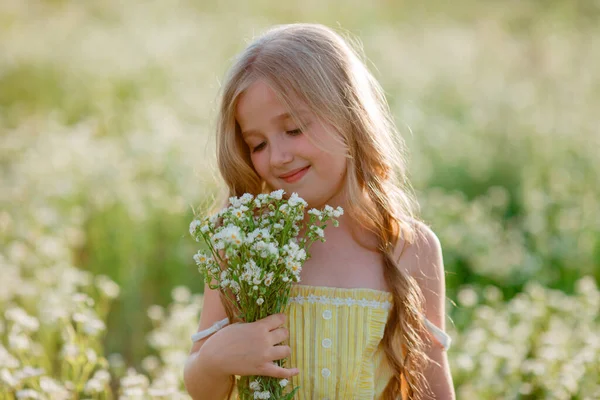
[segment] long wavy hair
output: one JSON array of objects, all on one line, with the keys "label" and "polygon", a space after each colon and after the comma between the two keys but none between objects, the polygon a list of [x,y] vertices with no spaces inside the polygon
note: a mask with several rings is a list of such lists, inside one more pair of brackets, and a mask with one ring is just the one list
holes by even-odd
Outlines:
[{"label": "long wavy hair", "polygon": [[[274,26],[253,41],[237,56],[221,87],[217,121],[217,162],[220,174],[226,186],[221,196],[215,200],[211,213],[223,207],[227,197],[270,192],[271,188],[258,174],[251,163],[250,150],[242,138],[240,128],[235,118],[236,105],[241,94],[255,81],[262,80],[268,83],[302,129],[302,120],[294,114],[294,98],[302,101],[321,122],[326,122],[335,128],[335,136],[345,146],[348,165],[344,186],[348,201],[344,211],[362,228],[373,232],[378,238],[377,250],[384,256],[384,276],[393,296],[393,302],[384,333],[382,344],[388,363],[394,372],[381,397],[386,400],[421,398],[429,386],[423,374],[429,360],[425,352],[429,342],[421,316],[425,299],[415,280],[399,267],[393,255],[395,246],[402,237],[405,243],[414,243],[418,234],[416,225],[418,206],[413,190],[407,178],[405,143],[396,128],[382,88],[361,59],[362,50],[358,42],[323,25],[300,23]],[[319,138],[311,138],[316,145]]]}]

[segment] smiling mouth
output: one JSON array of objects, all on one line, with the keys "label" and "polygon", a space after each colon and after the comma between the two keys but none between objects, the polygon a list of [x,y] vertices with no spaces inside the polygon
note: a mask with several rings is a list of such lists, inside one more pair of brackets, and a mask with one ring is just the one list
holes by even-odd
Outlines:
[{"label": "smiling mouth", "polygon": [[310,167],[311,166],[308,166],[304,168],[291,175],[286,176],[280,178],[288,182],[293,182],[301,178],[307,171]]}]

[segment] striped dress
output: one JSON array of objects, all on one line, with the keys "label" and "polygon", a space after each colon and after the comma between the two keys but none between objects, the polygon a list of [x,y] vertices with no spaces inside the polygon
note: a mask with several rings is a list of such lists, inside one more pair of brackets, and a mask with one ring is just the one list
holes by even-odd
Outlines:
[{"label": "striped dress", "polygon": [[[393,297],[390,292],[364,288],[342,288],[302,285],[292,285],[290,301],[286,309],[287,320],[286,325],[290,333],[289,340],[285,343],[291,346],[291,355],[286,363],[286,368],[298,367],[300,374],[291,378],[290,387],[301,386],[294,399],[299,400],[336,400],[379,399],[393,374],[387,362],[381,343]],[[447,350],[450,346],[451,338],[443,331],[424,318],[424,322],[435,340]],[[237,399],[237,390],[232,397]]]},{"label": "striped dress", "polygon": [[[295,399],[302,400],[365,399],[379,399],[392,375],[392,371],[388,365],[381,343],[392,302],[392,294],[388,292],[363,288],[352,289],[302,285],[293,285],[287,311],[287,327],[290,333],[289,342],[292,354],[286,366],[299,368],[300,374],[290,379],[293,386],[301,386]],[[450,348],[451,338],[425,318],[424,323],[437,341],[446,349]]]}]

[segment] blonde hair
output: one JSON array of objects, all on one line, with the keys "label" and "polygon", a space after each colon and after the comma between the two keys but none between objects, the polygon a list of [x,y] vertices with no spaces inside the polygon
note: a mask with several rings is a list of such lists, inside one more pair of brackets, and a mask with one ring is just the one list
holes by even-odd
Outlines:
[{"label": "blonde hair", "polygon": [[[336,137],[343,142],[347,151],[348,165],[345,188],[348,201],[344,211],[360,226],[376,234],[378,239],[378,249],[384,256],[384,275],[393,296],[393,302],[382,342],[387,361],[395,373],[383,392],[383,399],[410,398],[422,394],[428,385],[423,373],[429,359],[425,353],[427,337],[421,316],[424,301],[422,292],[414,279],[400,268],[393,256],[395,243],[402,237],[407,243],[414,243],[418,231],[416,226],[418,206],[407,178],[405,144],[397,131],[381,86],[369,71],[354,48],[339,34],[324,25],[300,23],[274,26],[252,42],[237,58],[222,85],[217,124],[217,162],[220,173],[227,187],[226,197],[250,193],[257,194],[273,190],[257,175],[250,158],[250,150],[243,140],[235,115],[236,105],[241,94],[254,82],[260,79],[266,82],[288,108],[298,124],[303,124],[294,112],[293,98],[300,99],[321,122],[327,122],[336,128]],[[212,212],[223,206],[223,199],[216,199]]]}]

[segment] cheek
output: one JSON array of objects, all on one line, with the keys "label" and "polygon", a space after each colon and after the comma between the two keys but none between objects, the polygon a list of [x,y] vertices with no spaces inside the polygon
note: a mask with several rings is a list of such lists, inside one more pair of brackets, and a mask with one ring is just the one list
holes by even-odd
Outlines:
[{"label": "cheek", "polygon": [[264,152],[260,152],[255,154],[251,156],[251,160],[253,164],[254,168],[260,177],[261,176],[263,179],[266,175],[268,170],[267,165],[265,161],[267,159],[261,154]]},{"label": "cheek", "polygon": [[345,159],[341,159],[343,160],[337,160],[334,169],[335,167],[336,175],[339,177],[337,178],[341,178],[344,176],[347,169],[347,160]]}]

